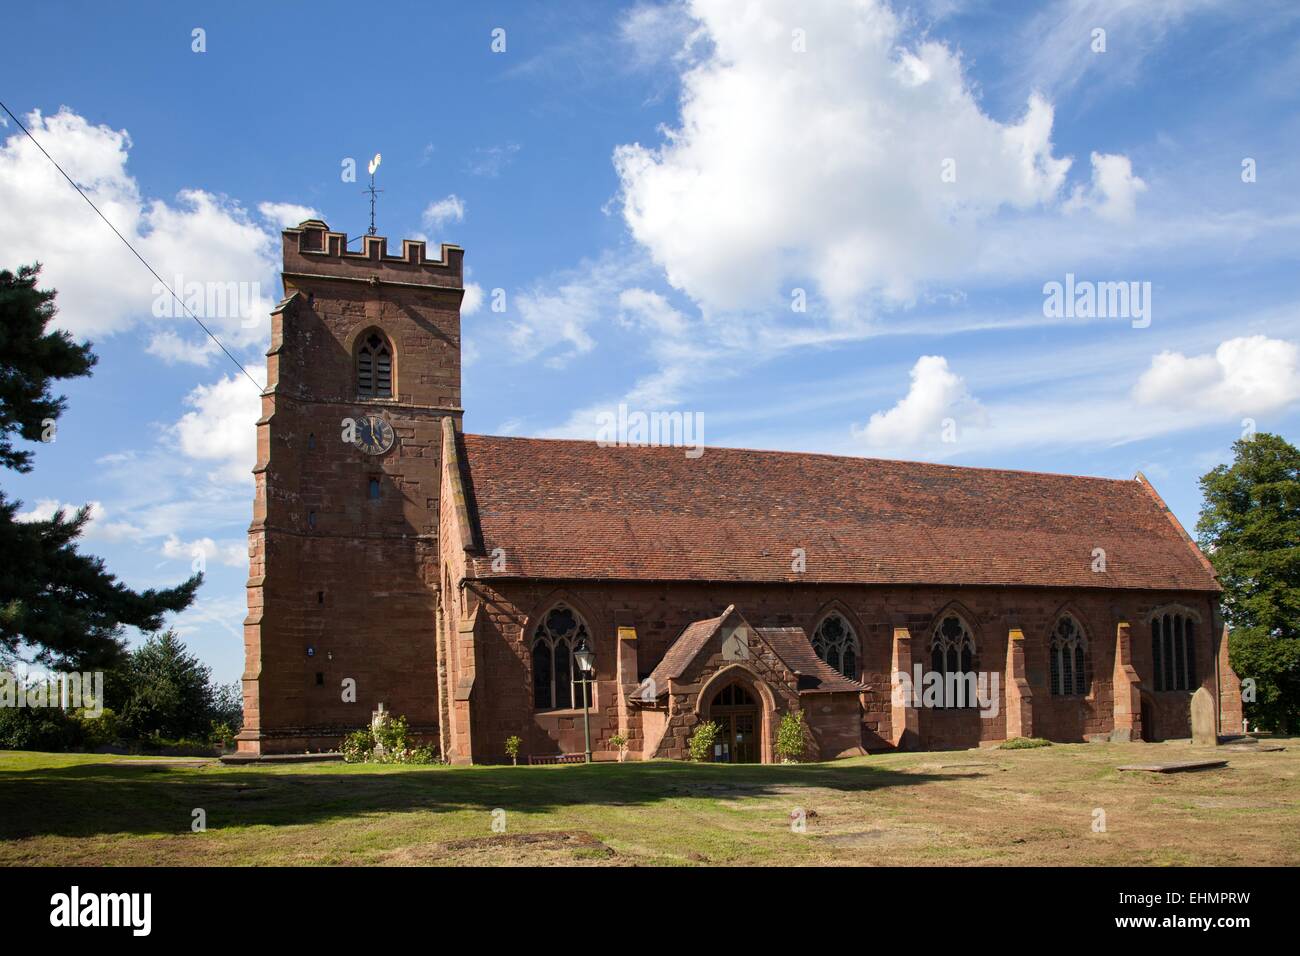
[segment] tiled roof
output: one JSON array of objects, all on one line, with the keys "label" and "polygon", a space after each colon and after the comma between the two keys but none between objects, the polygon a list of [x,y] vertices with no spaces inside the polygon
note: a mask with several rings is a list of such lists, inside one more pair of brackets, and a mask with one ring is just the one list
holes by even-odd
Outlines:
[{"label": "tiled roof", "polygon": [[[772,649],[788,668],[798,674],[798,691],[803,692],[860,692],[864,686],[846,678],[817,657],[803,629],[798,627],[763,627],[753,629]],[[720,616],[690,623],[671,645],[649,677],[660,694],[667,692],[670,681],[681,676],[734,609],[731,605]]]},{"label": "tiled roof", "polygon": [[[466,435],[464,468],[478,541],[468,569],[473,576],[548,579],[994,585],[1218,590],[1207,563],[1145,482],[810,454],[711,448],[695,459],[672,447],[601,447],[593,442]],[[793,549],[806,554],[806,571],[792,571]],[[504,570],[493,571],[491,554],[499,547],[505,557]],[[1097,548],[1105,551],[1106,572],[1092,571]]]},{"label": "tiled roof", "polygon": [[718,628],[722,621],[732,609],[730,607],[717,617],[694,622],[688,625],[673,643],[649,676],[653,686],[661,693],[668,691],[668,681],[680,676]]},{"label": "tiled roof", "polygon": [[755,629],[787,666],[799,674],[798,688],[799,692],[858,692],[864,689],[862,685],[845,677],[818,658],[804,630],[798,627],[764,627]]}]

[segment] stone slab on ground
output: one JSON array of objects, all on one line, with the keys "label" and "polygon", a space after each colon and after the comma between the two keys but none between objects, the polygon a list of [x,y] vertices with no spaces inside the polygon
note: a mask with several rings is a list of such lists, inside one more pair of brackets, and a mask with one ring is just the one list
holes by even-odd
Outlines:
[{"label": "stone slab on ground", "polygon": [[1120,771],[1137,771],[1161,773],[1168,773],[1222,768],[1228,766],[1228,761],[1223,759],[1208,759],[1163,763],[1122,765],[1116,768]]},{"label": "stone slab on ground", "polygon": [[341,762],[344,758],[342,752],[322,752],[324,753],[259,755],[255,754],[224,754],[220,759],[223,764],[232,765],[239,765],[263,763],[297,763],[320,762]]}]

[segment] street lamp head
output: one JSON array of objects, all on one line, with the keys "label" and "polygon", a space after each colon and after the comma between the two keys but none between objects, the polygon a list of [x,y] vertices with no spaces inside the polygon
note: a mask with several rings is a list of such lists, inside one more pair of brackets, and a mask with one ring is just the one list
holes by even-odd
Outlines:
[{"label": "street lamp head", "polygon": [[580,670],[586,674],[590,674],[594,668],[594,653],[584,645],[575,650],[574,654],[574,658]]}]

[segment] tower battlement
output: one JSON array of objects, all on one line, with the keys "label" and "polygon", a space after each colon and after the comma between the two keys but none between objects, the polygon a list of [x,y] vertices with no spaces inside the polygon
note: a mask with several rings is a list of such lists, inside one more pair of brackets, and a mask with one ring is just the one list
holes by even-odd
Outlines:
[{"label": "tower battlement", "polygon": [[318,276],[347,280],[429,286],[456,289],[463,288],[463,249],[457,245],[441,243],[439,259],[426,258],[426,242],[418,240],[402,240],[401,255],[389,255],[386,236],[361,236],[361,248],[355,251],[348,250],[348,239],[345,233],[331,231],[323,220],[310,219],[283,231],[283,260],[285,276]]}]

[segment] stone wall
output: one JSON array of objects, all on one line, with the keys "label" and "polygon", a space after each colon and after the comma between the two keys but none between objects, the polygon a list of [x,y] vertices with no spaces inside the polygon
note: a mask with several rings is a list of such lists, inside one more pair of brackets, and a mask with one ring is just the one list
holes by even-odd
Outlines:
[{"label": "stone wall", "polygon": [[[1108,735],[1113,728],[1112,678],[1118,622],[1132,621],[1134,667],[1142,680],[1150,680],[1151,652],[1146,616],[1165,605],[1178,604],[1211,620],[1214,602],[1209,594],[1139,591],[780,585],[609,583],[575,583],[562,587],[549,581],[471,581],[465,598],[483,607],[477,635],[479,692],[474,725],[475,759],[504,760],[504,738],[517,733],[527,753],[580,750],[581,712],[542,715],[532,712],[527,626],[557,601],[566,601],[586,618],[594,639],[598,680],[592,719],[593,746],[598,757],[613,758],[607,739],[618,728],[615,621],[636,627],[636,669],[645,678],[688,623],[715,616],[732,603],[753,627],[800,626],[810,635],[828,610],[839,610],[854,627],[863,649],[862,746],[873,751],[892,745],[890,694],[894,628],[908,627],[916,659],[928,668],[930,633],[940,615],[955,610],[967,620],[976,641],[976,669],[997,672],[1004,693],[1008,635],[1014,627],[1024,631],[1025,678],[1031,691],[1035,735],[1062,741],[1081,741],[1092,735]],[[1048,639],[1059,613],[1073,613],[1088,637],[1089,693],[1083,697],[1052,697],[1049,685]],[[919,711],[919,747],[928,748],[970,747],[1006,738],[1005,707],[993,719],[983,719],[977,711]],[[1208,628],[1197,629],[1197,659],[1204,685],[1214,692],[1213,656]],[[1186,710],[1190,693],[1160,694],[1162,711]],[[641,711],[629,713],[633,756],[641,751]]]}]

